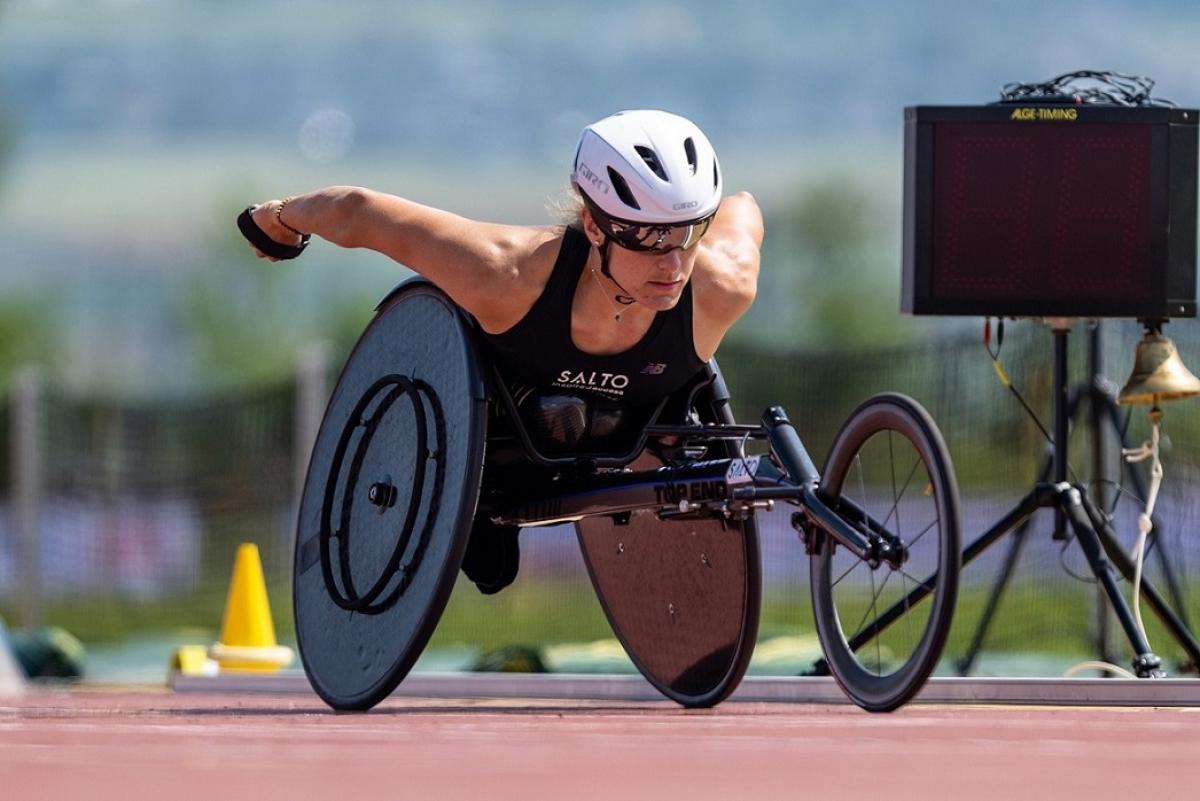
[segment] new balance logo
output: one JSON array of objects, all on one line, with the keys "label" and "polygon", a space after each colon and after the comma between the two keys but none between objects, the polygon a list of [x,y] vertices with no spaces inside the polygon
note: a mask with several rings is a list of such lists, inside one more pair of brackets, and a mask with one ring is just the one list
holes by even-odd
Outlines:
[{"label": "new balance logo", "polygon": [[658,375],[663,373],[667,367],[667,365],[663,363],[650,363],[640,371],[641,374],[654,375]]}]

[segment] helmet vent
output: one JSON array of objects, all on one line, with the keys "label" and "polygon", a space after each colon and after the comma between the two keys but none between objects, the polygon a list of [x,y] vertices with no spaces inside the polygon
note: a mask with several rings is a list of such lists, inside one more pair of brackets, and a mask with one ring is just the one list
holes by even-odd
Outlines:
[{"label": "helmet vent", "polygon": [[717,163],[714,160],[714,164],[713,177],[714,175],[713,183],[714,189],[718,186],[720,182]]},{"label": "helmet vent", "polygon": [[689,137],[684,142],[684,148],[687,161],[690,167],[691,173],[695,175],[698,165],[696,149],[693,138]]},{"label": "helmet vent", "polygon": [[644,146],[634,145],[635,149],[645,162],[648,168],[664,181],[669,180],[661,163],[656,153],[650,148]]},{"label": "helmet vent", "polygon": [[636,200],[629,186],[624,178],[609,165],[607,172],[611,183],[617,195],[626,205],[635,209],[640,210],[640,206]]}]

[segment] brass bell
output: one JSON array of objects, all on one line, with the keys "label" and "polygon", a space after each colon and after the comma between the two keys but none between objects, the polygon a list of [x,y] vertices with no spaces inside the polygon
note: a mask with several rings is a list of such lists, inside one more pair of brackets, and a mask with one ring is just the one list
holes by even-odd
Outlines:
[{"label": "brass bell", "polygon": [[1172,340],[1155,331],[1148,330],[1137,346],[1134,365],[1131,375],[1119,394],[1119,402],[1123,404],[1152,404],[1157,405],[1159,401],[1180,399],[1200,394],[1200,380],[1183,363]]}]

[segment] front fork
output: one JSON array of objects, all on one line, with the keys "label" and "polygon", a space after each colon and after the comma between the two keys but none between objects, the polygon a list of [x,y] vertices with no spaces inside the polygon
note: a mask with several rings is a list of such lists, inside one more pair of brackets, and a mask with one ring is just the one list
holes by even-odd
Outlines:
[{"label": "front fork", "polygon": [[763,421],[772,449],[791,481],[798,485],[802,510],[792,515],[791,523],[801,536],[808,554],[814,555],[827,545],[831,548],[841,544],[874,569],[886,563],[897,570],[907,561],[909,554],[903,542],[856,505],[844,498],[835,500],[836,512],[819,492],[820,475],[794,427],[781,406],[771,406],[764,412]]},{"label": "front fork", "polygon": [[[838,504],[839,525],[824,523],[808,509],[793,513],[791,517],[791,525],[799,534],[807,555],[814,556],[821,554],[824,548],[834,549],[840,544],[852,551],[873,570],[885,564],[894,569],[900,569],[909,559],[909,550],[903,542],[880,526],[843,498]],[[866,529],[865,542],[850,541],[842,528],[849,519],[857,528],[856,534],[861,535],[862,529]]]}]

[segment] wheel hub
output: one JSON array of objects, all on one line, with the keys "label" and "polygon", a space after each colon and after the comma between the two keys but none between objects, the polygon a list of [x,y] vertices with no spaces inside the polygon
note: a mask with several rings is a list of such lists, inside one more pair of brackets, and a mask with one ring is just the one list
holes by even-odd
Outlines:
[{"label": "wheel hub", "polygon": [[367,500],[373,505],[379,508],[381,513],[385,510],[394,506],[398,495],[398,490],[391,482],[390,476],[385,476],[383,480],[370,485],[367,494]]}]

